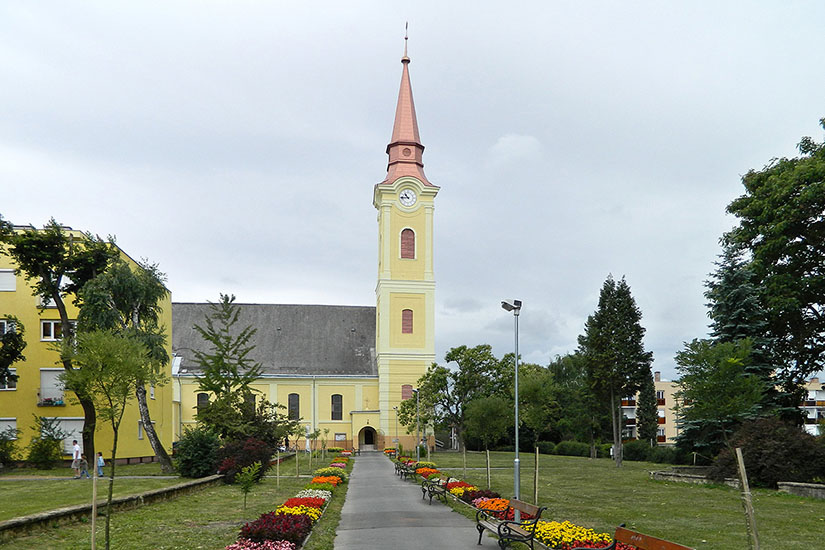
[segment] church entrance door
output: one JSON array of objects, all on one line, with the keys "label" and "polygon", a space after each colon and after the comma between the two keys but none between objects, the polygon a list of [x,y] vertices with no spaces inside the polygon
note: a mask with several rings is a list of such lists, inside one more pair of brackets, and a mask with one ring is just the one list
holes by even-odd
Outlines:
[{"label": "church entrance door", "polygon": [[367,451],[372,451],[376,449],[376,433],[374,429],[370,426],[366,426],[360,431],[359,436],[359,449]]}]

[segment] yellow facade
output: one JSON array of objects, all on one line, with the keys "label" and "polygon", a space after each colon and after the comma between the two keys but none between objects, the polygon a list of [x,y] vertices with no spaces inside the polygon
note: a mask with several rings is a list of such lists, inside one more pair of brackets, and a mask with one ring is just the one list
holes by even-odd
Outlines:
[{"label": "yellow facade", "polygon": [[[83,424],[83,411],[71,392],[64,392],[56,381],[63,368],[53,347],[56,342],[47,335],[60,319],[55,307],[40,308],[40,298],[32,295],[32,289],[23,276],[15,276],[13,287],[5,286],[0,291],[0,320],[15,315],[24,326],[27,345],[24,351],[25,361],[18,362],[13,367],[19,378],[14,389],[0,389],[0,427],[13,425],[22,431],[19,447],[25,447],[34,435],[32,428],[35,416],[59,419],[64,429],[77,432],[72,436],[81,442],[80,432]],[[117,457],[132,459],[155,456],[151,446],[143,431],[136,403],[131,403],[126,412],[120,428]],[[147,399],[151,417],[158,435],[166,448],[171,451],[173,422],[172,389],[171,383],[161,387],[147,388]],[[95,440],[96,449],[106,455],[110,454],[113,437],[110,425],[98,418]],[[7,255],[0,254],[0,276],[5,281],[11,280],[15,266]],[[168,294],[162,305],[161,323],[169,333],[171,325],[171,299]],[[65,301],[70,319],[76,319],[78,310],[72,303],[72,297],[67,297]],[[133,267],[138,265],[121,250],[121,257]],[[64,450],[71,449],[72,435],[66,441]],[[77,231],[68,231],[78,237],[82,234]],[[167,345],[171,357],[171,341]],[[167,375],[171,373],[171,367],[167,365]]]}]

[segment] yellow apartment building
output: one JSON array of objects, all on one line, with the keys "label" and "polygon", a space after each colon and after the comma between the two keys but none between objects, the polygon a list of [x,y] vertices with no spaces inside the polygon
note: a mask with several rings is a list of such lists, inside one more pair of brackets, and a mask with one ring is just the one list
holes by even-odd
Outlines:
[{"label": "yellow apartment building", "polygon": [[[35,417],[44,417],[57,420],[61,428],[70,434],[64,441],[64,453],[71,454],[73,438],[82,444],[83,411],[71,392],[65,392],[58,378],[64,369],[53,346],[61,337],[62,329],[59,315],[54,305],[42,303],[40,297],[32,295],[32,288],[24,276],[15,274],[15,265],[8,255],[0,253],[0,332],[13,329],[7,317],[14,316],[24,325],[27,345],[24,351],[25,360],[14,364],[12,370],[18,377],[17,381],[0,386],[0,430],[10,427],[21,430],[19,449],[25,447],[35,434],[32,429]],[[148,440],[145,436],[136,403],[132,403],[127,409],[119,432],[118,457],[135,461],[154,458],[154,453]],[[159,437],[167,450],[171,450],[173,428],[172,385],[147,388],[147,399],[151,417]],[[112,433],[109,424],[98,419],[95,440],[96,448],[107,456],[111,449]],[[172,324],[171,298],[168,294],[162,305],[161,325],[167,327],[167,334]],[[70,295],[65,301],[70,318],[76,319],[78,311]],[[135,269],[139,269],[138,264],[118,248],[122,259]],[[66,232],[78,239],[82,236],[80,231],[64,228]],[[171,361],[167,366],[167,375],[171,375]],[[171,358],[171,341],[166,344]]]}]

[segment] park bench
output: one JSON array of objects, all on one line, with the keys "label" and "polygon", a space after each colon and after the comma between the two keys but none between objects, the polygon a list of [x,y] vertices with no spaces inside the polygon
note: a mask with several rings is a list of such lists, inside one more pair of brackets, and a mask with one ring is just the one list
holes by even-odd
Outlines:
[{"label": "park bench", "polygon": [[416,468],[416,464],[414,463],[409,465],[405,464],[401,464],[399,470],[399,474],[402,479],[406,479],[407,477],[411,477],[414,479],[417,474],[415,473]]},{"label": "park bench", "polygon": [[[616,529],[613,539],[613,543],[602,550],[615,550],[617,543],[622,543],[634,546],[640,550],[695,550],[689,547],[647,535],[624,528],[624,523]],[[575,548],[571,550],[586,550],[581,548]]]},{"label": "park bench", "polygon": [[449,477],[443,475],[439,477],[432,476],[428,479],[424,479],[421,486],[422,492],[422,500],[428,496],[430,505],[434,497],[443,499],[442,500],[446,503],[447,484],[449,480]]},{"label": "park bench", "polygon": [[[485,529],[498,536],[498,544],[502,550],[506,548],[511,542],[521,542],[533,548],[536,525],[546,507],[538,507],[516,499],[511,499],[509,507],[503,511],[494,511],[478,510],[476,514],[476,527],[479,533],[478,542],[479,546]],[[531,519],[523,519],[519,522],[499,519],[495,515],[501,513],[506,518],[510,509],[518,511]]]}]

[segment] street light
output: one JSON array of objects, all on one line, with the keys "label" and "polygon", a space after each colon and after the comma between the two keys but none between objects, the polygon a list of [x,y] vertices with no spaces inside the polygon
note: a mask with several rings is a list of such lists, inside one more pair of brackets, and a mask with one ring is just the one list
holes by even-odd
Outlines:
[{"label": "street light", "polygon": [[[514,493],[515,499],[520,500],[520,470],[519,447],[519,398],[518,375],[518,319],[522,303],[519,299],[510,301],[501,301],[501,307],[506,311],[513,312],[514,316],[515,352],[514,386],[515,402],[515,447],[514,470]],[[515,509],[515,521],[520,522],[520,513],[518,509]]]},{"label": "street light", "polygon": [[395,431],[395,441],[396,457],[398,454],[398,447],[399,443],[398,432],[398,416],[399,412],[398,410],[398,406],[394,406],[393,409],[394,409],[396,414]]},{"label": "street light", "polygon": [[416,397],[416,441],[415,445],[416,449],[416,462],[420,461],[420,432],[419,409],[419,389],[414,389],[412,390]]}]

